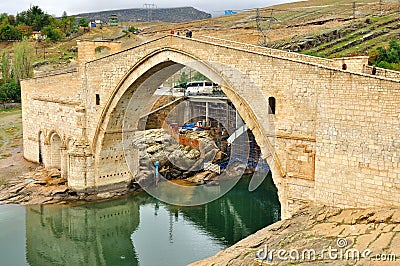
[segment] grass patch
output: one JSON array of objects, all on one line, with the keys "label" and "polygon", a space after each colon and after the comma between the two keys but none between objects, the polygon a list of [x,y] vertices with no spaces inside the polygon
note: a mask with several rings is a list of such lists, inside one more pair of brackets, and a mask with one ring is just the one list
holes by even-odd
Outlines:
[{"label": "grass patch", "polygon": [[0,178],[0,186],[4,185],[8,185],[9,183],[9,181],[4,178]]}]

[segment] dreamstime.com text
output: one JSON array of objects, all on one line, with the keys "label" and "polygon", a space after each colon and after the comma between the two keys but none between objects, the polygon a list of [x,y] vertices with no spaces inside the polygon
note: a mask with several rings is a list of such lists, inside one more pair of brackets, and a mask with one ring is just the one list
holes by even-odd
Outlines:
[{"label": "dreamstime.com text", "polygon": [[258,261],[275,262],[279,261],[300,262],[307,262],[321,260],[351,260],[353,261],[368,260],[384,262],[394,262],[398,259],[395,254],[375,254],[371,249],[360,250],[353,248],[348,248],[347,240],[341,238],[336,241],[337,247],[330,246],[321,250],[309,249],[304,249],[300,250],[296,249],[287,250],[283,249],[271,249],[266,245],[261,249],[256,252],[256,258]]}]

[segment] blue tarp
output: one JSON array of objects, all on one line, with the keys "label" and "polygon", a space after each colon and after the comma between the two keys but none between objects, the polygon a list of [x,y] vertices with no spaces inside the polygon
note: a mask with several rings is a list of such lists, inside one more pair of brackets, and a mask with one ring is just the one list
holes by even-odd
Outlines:
[{"label": "blue tarp", "polygon": [[232,10],[225,10],[225,15],[232,15],[237,14],[237,12]]},{"label": "blue tarp", "polygon": [[181,127],[184,129],[192,129],[197,125],[194,123],[189,123],[191,124],[186,124],[183,126]]}]

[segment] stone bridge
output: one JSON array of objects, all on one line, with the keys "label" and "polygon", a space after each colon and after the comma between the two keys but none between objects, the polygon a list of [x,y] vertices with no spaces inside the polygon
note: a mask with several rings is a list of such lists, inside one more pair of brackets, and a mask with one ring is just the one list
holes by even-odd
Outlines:
[{"label": "stone bridge", "polygon": [[[366,57],[345,58],[330,60],[208,37],[193,39],[169,35],[122,51],[120,43],[78,41],[78,68],[60,73],[52,73],[22,81],[22,92],[24,143],[24,155],[27,160],[43,163],[47,167],[58,167],[68,182],[69,187],[78,192],[99,192],[126,188],[135,178],[136,170],[127,166],[122,145],[122,128],[127,107],[132,114],[129,127],[132,131],[138,128],[140,115],[148,108],[151,95],[165,80],[183,67],[188,66],[204,74],[221,86],[253,133],[272,171],[273,180],[277,187],[282,207],[282,216],[286,217],[305,202],[315,202],[343,207],[400,206],[400,137],[400,73],[380,69],[373,76]],[[128,105],[132,97],[135,104],[133,108]],[[110,54],[99,58],[105,52]],[[343,63],[348,67],[343,70]]]}]

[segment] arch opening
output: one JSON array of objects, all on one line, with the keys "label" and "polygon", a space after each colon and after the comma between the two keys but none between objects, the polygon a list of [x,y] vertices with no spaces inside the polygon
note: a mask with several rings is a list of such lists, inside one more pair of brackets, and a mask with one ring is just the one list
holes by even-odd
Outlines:
[{"label": "arch opening", "polygon": [[[232,77],[227,77],[217,71],[219,65],[212,65],[194,60],[186,55],[175,54],[172,59],[170,53],[166,54],[161,53],[151,56],[152,66],[140,64],[132,69],[116,89],[114,96],[108,104],[108,110],[103,117],[100,128],[104,128],[103,133],[99,130],[96,143],[96,149],[100,155],[96,159],[96,181],[98,185],[126,180],[127,176],[107,172],[111,164],[115,165],[115,158],[121,158],[122,173],[132,173],[131,179],[137,177],[141,163],[136,153],[136,164],[129,159],[123,160],[125,149],[121,143],[124,137],[135,138],[134,132],[146,129],[146,123],[143,124],[143,116],[147,118],[154,109],[154,102],[160,99],[159,95],[153,93],[164,83],[174,79],[172,75],[186,66],[208,78],[215,83],[220,84],[221,97],[225,97],[230,100],[233,107],[237,107],[237,113],[242,117],[248,127],[242,129],[248,137],[252,138],[253,145],[258,147],[260,155],[270,167],[272,172],[272,178],[280,196],[284,194],[283,182],[275,160],[276,156],[273,149],[272,138],[263,132],[264,124],[270,122],[256,119],[243,88],[232,82]],[[192,122],[205,120],[203,124],[207,126],[216,122],[205,115],[192,117],[193,121],[184,117],[181,121]],[[129,112],[134,112],[129,121],[124,121],[124,115]],[[122,167],[126,163],[134,166],[129,169]],[[129,106],[130,101],[135,102],[135,106]],[[172,87],[180,87],[179,85],[170,83]],[[115,151],[122,151],[121,154],[115,154]],[[123,135],[124,127],[128,128]],[[171,93],[178,93],[178,89]]]},{"label": "arch opening", "polygon": [[62,158],[61,150],[62,150],[63,145],[62,141],[60,137],[57,133],[53,133],[50,138],[50,167],[56,168],[60,170],[61,170]]},{"label": "arch opening", "polygon": [[268,100],[269,107],[268,110],[268,114],[275,114],[276,110],[276,101],[275,97],[269,97]]}]

